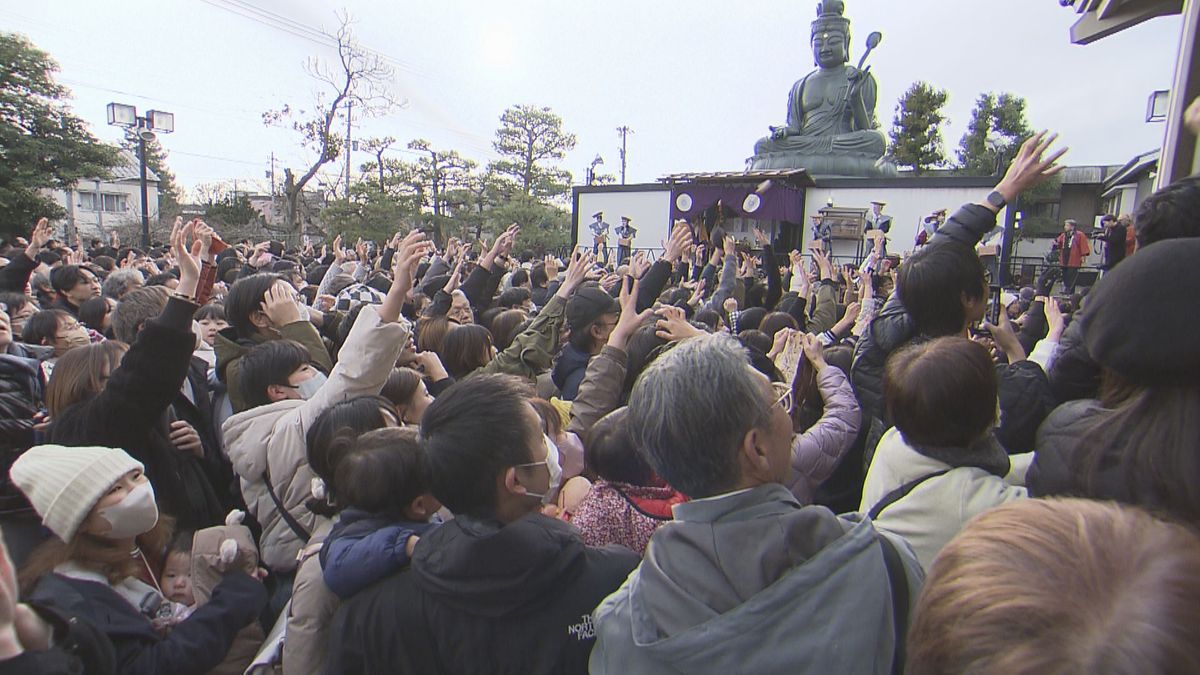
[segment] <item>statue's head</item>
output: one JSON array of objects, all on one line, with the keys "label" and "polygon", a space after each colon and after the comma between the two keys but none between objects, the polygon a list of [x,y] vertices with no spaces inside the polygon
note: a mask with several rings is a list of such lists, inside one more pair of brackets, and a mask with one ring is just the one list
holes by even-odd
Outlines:
[{"label": "statue's head", "polygon": [[822,0],[817,9],[817,18],[812,24],[811,44],[815,61],[821,67],[826,68],[838,66],[849,61],[850,21],[844,17],[844,0]]}]

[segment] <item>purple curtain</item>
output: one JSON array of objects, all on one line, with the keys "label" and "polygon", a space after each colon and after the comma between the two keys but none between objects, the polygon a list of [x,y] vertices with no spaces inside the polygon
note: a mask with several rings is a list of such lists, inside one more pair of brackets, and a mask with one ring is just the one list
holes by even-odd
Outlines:
[{"label": "purple curtain", "polygon": [[[760,220],[777,220],[802,224],[804,220],[802,192],[786,185],[773,184],[760,197],[761,203],[754,212],[746,212],[743,207],[746,197],[755,191],[758,184],[730,186],[693,184],[672,186],[672,219],[694,219],[720,201],[726,210],[741,217]],[[686,210],[680,208],[681,195],[687,195],[691,202]]]}]

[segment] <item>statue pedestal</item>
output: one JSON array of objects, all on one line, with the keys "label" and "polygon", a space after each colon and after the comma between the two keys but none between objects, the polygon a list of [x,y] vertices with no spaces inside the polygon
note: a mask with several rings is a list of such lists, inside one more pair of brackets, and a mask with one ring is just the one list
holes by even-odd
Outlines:
[{"label": "statue pedestal", "polygon": [[784,152],[772,152],[753,156],[750,160],[750,170],[805,169],[809,175],[817,177],[894,177],[898,175],[897,166],[883,159],[877,160],[865,155],[815,155]]}]

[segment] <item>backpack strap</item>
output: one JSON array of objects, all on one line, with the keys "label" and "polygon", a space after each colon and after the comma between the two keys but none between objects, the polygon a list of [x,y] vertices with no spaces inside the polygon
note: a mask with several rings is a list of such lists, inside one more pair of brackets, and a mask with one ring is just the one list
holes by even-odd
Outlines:
[{"label": "backpack strap", "polygon": [[281,517],[297,537],[301,540],[302,544],[307,544],[311,537],[311,533],[294,517],[289,512],[276,493],[268,472],[264,470],[263,479],[269,495]]},{"label": "backpack strap", "polygon": [[894,634],[895,643],[892,672],[896,674],[903,673],[905,667],[910,598],[910,590],[906,572],[900,556],[894,544],[884,534],[876,532],[882,550],[885,567],[890,584],[893,606]]},{"label": "backpack strap", "polygon": [[869,510],[867,514],[871,520],[876,520],[882,511],[909,494],[917,487],[926,481],[930,479],[944,475],[953,469],[953,467],[944,470],[929,474],[906,483],[888,493],[882,498]]}]

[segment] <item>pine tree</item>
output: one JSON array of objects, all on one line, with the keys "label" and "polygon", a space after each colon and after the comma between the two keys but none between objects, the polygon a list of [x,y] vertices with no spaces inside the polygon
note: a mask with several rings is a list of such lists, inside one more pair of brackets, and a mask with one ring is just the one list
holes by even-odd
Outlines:
[{"label": "pine tree", "polygon": [[969,175],[989,175],[997,172],[997,156],[1011,158],[1021,143],[1033,134],[1025,115],[1026,99],[1007,93],[997,94],[988,93],[979,95],[966,132],[961,139],[958,152],[959,168]]},{"label": "pine tree", "polygon": [[898,166],[910,167],[918,174],[945,164],[947,160],[944,152],[942,126],[948,121],[942,111],[948,100],[948,94],[945,90],[935,88],[927,82],[920,81],[913,84],[901,98],[897,105],[890,136],[891,142],[889,156]]}]

